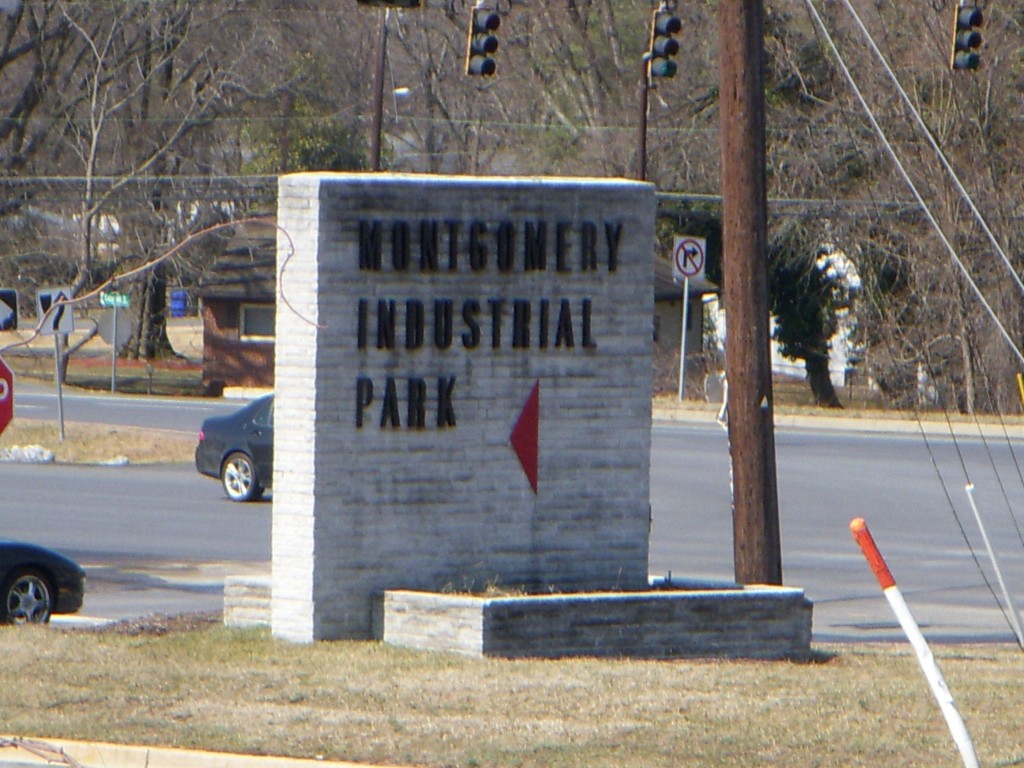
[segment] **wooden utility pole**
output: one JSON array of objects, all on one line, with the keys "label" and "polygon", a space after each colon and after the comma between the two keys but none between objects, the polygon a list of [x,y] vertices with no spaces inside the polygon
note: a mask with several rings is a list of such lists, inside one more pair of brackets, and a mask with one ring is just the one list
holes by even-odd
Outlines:
[{"label": "wooden utility pole", "polygon": [[763,28],[763,0],[719,0],[720,44],[719,48],[723,214],[723,261],[724,295],[727,318],[726,369],[728,384],[728,422],[733,484],[734,568],[736,581],[743,583],[782,584],[782,570],[774,438],[767,288],[767,221]]},{"label": "wooden utility pole", "polygon": [[380,23],[375,55],[375,65],[374,74],[370,156],[370,166],[372,171],[381,171],[381,147],[384,85],[387,41],[387,34],[388,8],[380,9]]}]

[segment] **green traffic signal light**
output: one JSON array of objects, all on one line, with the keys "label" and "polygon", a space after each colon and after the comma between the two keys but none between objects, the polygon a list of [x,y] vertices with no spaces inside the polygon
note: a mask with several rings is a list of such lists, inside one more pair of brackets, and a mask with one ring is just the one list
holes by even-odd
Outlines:
[{"label": "green traffic signal light", "polygon": [[497,13],[477,8],[473,8],[467,43],[466,66],[466,74],[470,75],[491,76],[496,73],[496,63],[493,57],[499,46],[498,38],[492,33],[500,27],[500,17]]},{"label": "green traffic signal light", "polygon": [[974,50],[981,46],[982,38],[979,30],[983,22],[983,15],[981,9],[975,6],[968,6],[960,5],[955,10],[952,48],[950,62],[951,70],[970,70],[977,69],[980,65],[980,55]]},{"label": "green traffic signal light", "polygon": [[677,63],[669,59],[659,58],[652,58],[650,65],[650,73],[652,77],[659,77],[670,78],[675,76],[678,70]]},{"label": "green traffic signal light", "polygon": [[670,11],[660,10],[654,12],[652,20],[650,43],[647,55],[650,77],[669,78],[674,77],[679,68],[673,58],[679,51],[679,42],[673,37],[681,31],[681,20]]}]

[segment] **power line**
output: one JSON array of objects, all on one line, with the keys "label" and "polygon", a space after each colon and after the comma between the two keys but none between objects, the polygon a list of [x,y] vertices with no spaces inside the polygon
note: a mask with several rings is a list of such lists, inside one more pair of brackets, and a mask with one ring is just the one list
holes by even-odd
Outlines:
[{"label": "power line", "polygon": [[1001,260],[1012,276],[1020,291],[1024,295],[1024,284],[978,208],[931,132],[887,61],[878,48],[872,36],[863,23],[859,15],[848,0],[843,0],[844,5],[853,18],[900,95],[901,99],[914,117],[919,128],[926,138],[962,198],[968,205],[973,215],[996,250]]},{"label": "power line", "polygon": [[[924,199],[892,146],[852,75],[812,0],[804,0],[849,84],[876,132],[905,182],[920,205],[922,211],[937,234],[966,281],[1019,360],[1024,364],[1024,357],[973,279],[969,271],[945,235]],[[951,511],[965,543],[982,578],[1007,621],[1014,629],[1019,645],[1022,641],[1016,611],[1006,591],[1007,607],[1001,604],[990,581],[975,552],[953,502],[918,414],[918,425]],[[966,488],[972,507],[978,513],[971,496],[974,486],[941,393],[939,394],[948,428],[967,484]],[[868,32],[847,0],[843,0],[844,4],[857,21],[876,54],[903,95],[905,94]],[[936,381],[936,374],[929,360],[925,359],[930,377]],[[993,559],[993,566],[1002,583],[997,566]],[[957,184],[962,194],[967,195],[957,179]],[[954,175],[947,164],[947,171]],[[938,153],[942,152],[932,143]],[[987,539],[982,528],[982,535]],[[1013,611],[1012,617],[1007,613]]]},{"label": "power line", "polygon": [[823,20],[819,14],[812,0],[805,0],[807,5],[845,76],[875,131],[921,209],[969,286],[1019,361],[1024,365],[1024,355],[997,315],[957,252],[946,236],[895,150],[871,109],[864,95],[846,64]]}]

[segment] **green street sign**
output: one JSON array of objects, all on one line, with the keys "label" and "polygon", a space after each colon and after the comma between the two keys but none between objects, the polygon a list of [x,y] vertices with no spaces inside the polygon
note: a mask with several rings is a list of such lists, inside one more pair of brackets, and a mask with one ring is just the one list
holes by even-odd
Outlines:
[{"label": "green street sign", "polygon": [[111,292],[100,292],[100,301],[101,307],[108,308],[126,308],[130,306],[129,295],[125,293]]}]

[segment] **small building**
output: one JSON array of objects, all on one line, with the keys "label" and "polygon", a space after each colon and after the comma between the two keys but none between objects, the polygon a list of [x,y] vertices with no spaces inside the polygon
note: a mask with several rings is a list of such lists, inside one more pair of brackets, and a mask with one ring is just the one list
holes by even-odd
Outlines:
[{"label": "small building", "polygon": [[198,282],[197,294],[201,302],[201,317],[203,325],[203,383],[209,393],[221,393],[225,387],[272,388],[274,384],[275,336],[276,227],[272,219],[265,221],[249,221],[239,225],[210,269]]},{"label": "small building", "polygon": [[[199,281],[196,293],[200,300],[203,329],[203,383],[209,393],[218,393],[225,388],[270,388],[274,386],[276,250],[276,224],[269,218],[265,221],[250,221],[239,226],[207,274]],[[656,253],[654,275],[655,312],[653,327],[656,391],[676,391],[679,375],[679,358],[681,350],[682,285],[673,281],[669,255]],[[686,329],[687,389],[702,387],[705,363],[702,357],[704,328],[702,296],[720,290],[713,283],[691,280]]]}]

